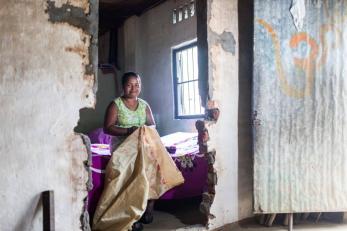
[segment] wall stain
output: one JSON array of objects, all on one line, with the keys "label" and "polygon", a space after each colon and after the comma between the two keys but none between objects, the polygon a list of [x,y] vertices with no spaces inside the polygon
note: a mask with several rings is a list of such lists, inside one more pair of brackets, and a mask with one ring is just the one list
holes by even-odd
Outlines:
[{"label": "wall stain", "polygon": [[81,46],[75,46],[71,47],[67,47],[66,46],[65,51],[75,53],[80,56],[83,60],[83,65],[85,65],[89,63],[88,55],[86,51],[85,47]]},{"label": "wall stain", "polygon": [[209,30],[211,38],[211,41],[213,41],[213,43],[221,44],[222,48],[227,52],[232,53],[232,55],[235,55],[235,51],[236,43],[234,36],[232,32],[223,31],[223,33],[222,34],[218,34],[211,30]]}]

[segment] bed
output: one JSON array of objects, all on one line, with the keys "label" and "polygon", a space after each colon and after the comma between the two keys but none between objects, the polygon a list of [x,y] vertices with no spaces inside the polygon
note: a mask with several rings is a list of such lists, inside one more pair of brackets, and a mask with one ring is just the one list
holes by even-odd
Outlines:
[{"label": "bed", "polygon": [[[185,180],[185,183],[170,190],[161,196],[160,200],[180,199],[198,196],[202,194],[206,189],[207,169],[208,168],[207,161],[204,157],[204,155],[199,153],[199,148],[197,142],[198,133],[191,133],[177,132],[161,137],[163,143],[178,168],[182,173]],[[112,136],[105,134],[101,128],[99,128],[88,134],[91,141],[92,163],[91,167],[93,184],[93,189],[88,192],[88,210],[91,216],[92,216],[95,210],[98,200],[100,197],[103,189],[105,168],[111,156],[110,146],[112,138]]]}]

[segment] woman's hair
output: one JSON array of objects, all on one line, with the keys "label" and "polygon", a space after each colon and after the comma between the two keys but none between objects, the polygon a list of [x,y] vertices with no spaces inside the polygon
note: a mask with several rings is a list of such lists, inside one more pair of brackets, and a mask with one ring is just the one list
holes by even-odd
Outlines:
[{"label": "woman's hair", "polygon": [[123,88],[124,86],[128,81],[129,79],[133,77],[137,78],[141,79],[140,78],[139,74],[138,74],[134,72],[127,72],[123,74],[122,79],[122,84]]}]

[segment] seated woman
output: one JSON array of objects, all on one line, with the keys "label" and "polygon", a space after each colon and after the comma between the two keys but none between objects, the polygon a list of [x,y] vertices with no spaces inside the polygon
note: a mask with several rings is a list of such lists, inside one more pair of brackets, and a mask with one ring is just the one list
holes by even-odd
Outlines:
[{"label": "seated woman", "polygon": [[[138,97],[141,91],[141,80],[138,74],[129,71],[122,76],[123,95],[111,102],[107,109],[104,125],[105,132],[118,138],[119,142],[106,169],[105,183],[105,187],[100,199],[93,221],[93,230],[128,230],[130,226],[134,230],[142,230],[143,227],[141,223],[150,223],[153,219],[152,212],[155,199],[167,190],[179,184],[183,183],[183,177],[173,162],[160,142],[160,138],[156,131],[146,126],[151,126],[155,124],[151,110],[148,104],[143,100]],[[136,221],[142,216],[141,221]]]},{"label": "seated woman", "polygon": [[[105,133],[115,136],[119,137],[119,143],[122,141],[135,130],[139,127],[146,125],[150,126],[155,124],[151,110],[147,102],[142,99],[138,98],[141,91],[141,81],[140,76],[136,73],[132,72],[128,72],[123,75],[122,79],[123,95],[117,98],[112,102],[109,105],[106,112],[104,124],[104,129]],[[115,146],[118,145],[114,143],[111,145]],[[112,147],[113,149],[116,147]]]}]

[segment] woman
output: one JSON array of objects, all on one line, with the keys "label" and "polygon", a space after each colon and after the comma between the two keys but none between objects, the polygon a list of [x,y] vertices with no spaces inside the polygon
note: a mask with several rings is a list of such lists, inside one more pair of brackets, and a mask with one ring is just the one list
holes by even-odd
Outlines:
[{"label": "woman", "polygon": [[[117,98],[108,106],[105,118],[104,127],[105,132],[111,135],[118,137],[119,141],[110,161],[106,169],[105,187],[94,216],[93,224],[93,230],[126,230],[130,227],[135,231],[142,230],[143,227],[141,223],[150,223],[153,219],[152,213],[154,201],[167,190],[179,184],[183,183],[183,178],[173,162],[160,142],[160,138],[156,131],[146,126],[154,126],[155,124],[151,110],[148,104],[143,100],[138,97],[141,91],[141,80],[138,74],[129,71],[122,76],[123,95]],[[140,221],[136,221],[141,217]]]},{"label": "woman", "polygon": [[131,134],[135,130],[139,127],[146,125],[150,126],[155,124],[151,110],[148,104],[143,100],[138,97],[141,91],[141,81],[140,76],[136,73],[132,72],[128,72],[123,75],[122,79],[123,95],[114,100],[108,107],[105,118],[104,127],[105,132],[111,135],[116,136],[126,136]]}]

